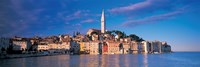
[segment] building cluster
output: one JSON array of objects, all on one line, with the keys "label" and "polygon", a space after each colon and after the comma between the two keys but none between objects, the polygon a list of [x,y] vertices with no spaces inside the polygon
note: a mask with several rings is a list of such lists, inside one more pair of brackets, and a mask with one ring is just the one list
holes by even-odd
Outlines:
[{"label": "building cluster", "polygon": [[0,38],[0,43],[1,51],[2,53],[3,49],[8,50],[12,45],[12,50],[15,51],[27,52],[36,51],[38,52],[47,51],[51,53],[58,53],[77,54],[128,54],[147,53],[160,53],[171,52],[171,46],[166,43],[167,42],[153,41],[143,41],[139,42],[131,39],[130,37],[124,38],[118,38],[116,34],[116,36],[109,34],[92,33],[95,31],[100,31],[95,29],[90,29],[87,33],[87,35],[76,34],[75,36],[66,35],[52,36],[47,37],[43,38],[39,37],[25,38],[18,37],[10,38]]},{"label": "building cluster", "polygon": [[68,35],[50,36],[42,38],[40,37],[24,38],[20,37],[6,38],[0,38],[0,43],[1,53],[5,53],[6,50],[9,53],[15,52],[13,53],[19,52],[23,53],[30,52],[38,52],[47,51],[50,53],[58,53],[77,54],[128,54],[147,53],[160,53],[171,52],[171,46],[166,43],[167,42],[153,41],[145,41],[142,39],[139,40],[137,36],[133,35],[127,36],[122,32],[118,31],[115,31],[115,34],[112,34],[112,32],[108,33],[110,32],[106,31],[106,25],[104,11],[102,12],[101,23],[101,30],[95,29],[89,29],[85,36],[83,35],[77,32],[77,33],[72,36]]}]

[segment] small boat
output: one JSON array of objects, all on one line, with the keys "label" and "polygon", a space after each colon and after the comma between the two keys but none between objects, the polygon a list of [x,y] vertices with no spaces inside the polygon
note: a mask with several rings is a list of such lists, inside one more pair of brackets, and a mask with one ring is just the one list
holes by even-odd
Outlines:
[{"label": "small boat", "polygon": [[155,52],[152,54],[161,54],[159,52]]}]

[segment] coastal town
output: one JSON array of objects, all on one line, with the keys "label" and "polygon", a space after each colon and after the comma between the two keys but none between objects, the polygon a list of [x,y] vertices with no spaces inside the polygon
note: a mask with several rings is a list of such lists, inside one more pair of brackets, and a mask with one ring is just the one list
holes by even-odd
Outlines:
[{"label": "coastal town", "polygon": [[64,34],[60,35],[43,37],[36,36],[29,38],[15,36],[10,38],[2,37],[0,39],[0,54],[1,58],[3,56],[19,54],[23,55],[24,54],[32,56],[32,55],[37,54],[45,55],[64,54],[70,54],[68,55],[77,54],[153,54],[166,53],[171,52],[171,47],[167,42],[163,42],[155,40],[156,41],[151,41],[145,40],[138,36],[134,34],[132,34],[128,35],[121,31],[117,30],[110,30],[110,31],[106,29],[106,23],[104,13],[104,11],[102,11],[101,22],[101,30],[95,29],[92,28],[88,30],[86,34],[82,34],[79,32],[74,32],[74,34],[72,36],[68,34]]}]

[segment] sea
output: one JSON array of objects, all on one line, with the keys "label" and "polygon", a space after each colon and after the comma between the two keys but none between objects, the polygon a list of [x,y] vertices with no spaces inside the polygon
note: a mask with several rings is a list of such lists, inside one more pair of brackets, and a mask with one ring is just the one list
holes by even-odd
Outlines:
[{"label": "sea", "polygon": [[174,52],[172,53],[153,54],[121,54],[103,55],[60,55],[52,56],[34,57],[23,58],[7,59],[0,59],[0,67],[200,67],[200,52]]}]

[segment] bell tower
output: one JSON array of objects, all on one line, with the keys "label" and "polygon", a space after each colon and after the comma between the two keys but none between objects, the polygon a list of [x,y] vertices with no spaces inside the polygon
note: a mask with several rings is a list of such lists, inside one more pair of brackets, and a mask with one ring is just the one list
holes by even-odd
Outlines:
[{"label": "bell tower", "polygon": [[105,33],[106,26],[105,21],[104,9],[103,11],[102,9],[101,21],[101,33]]}]

